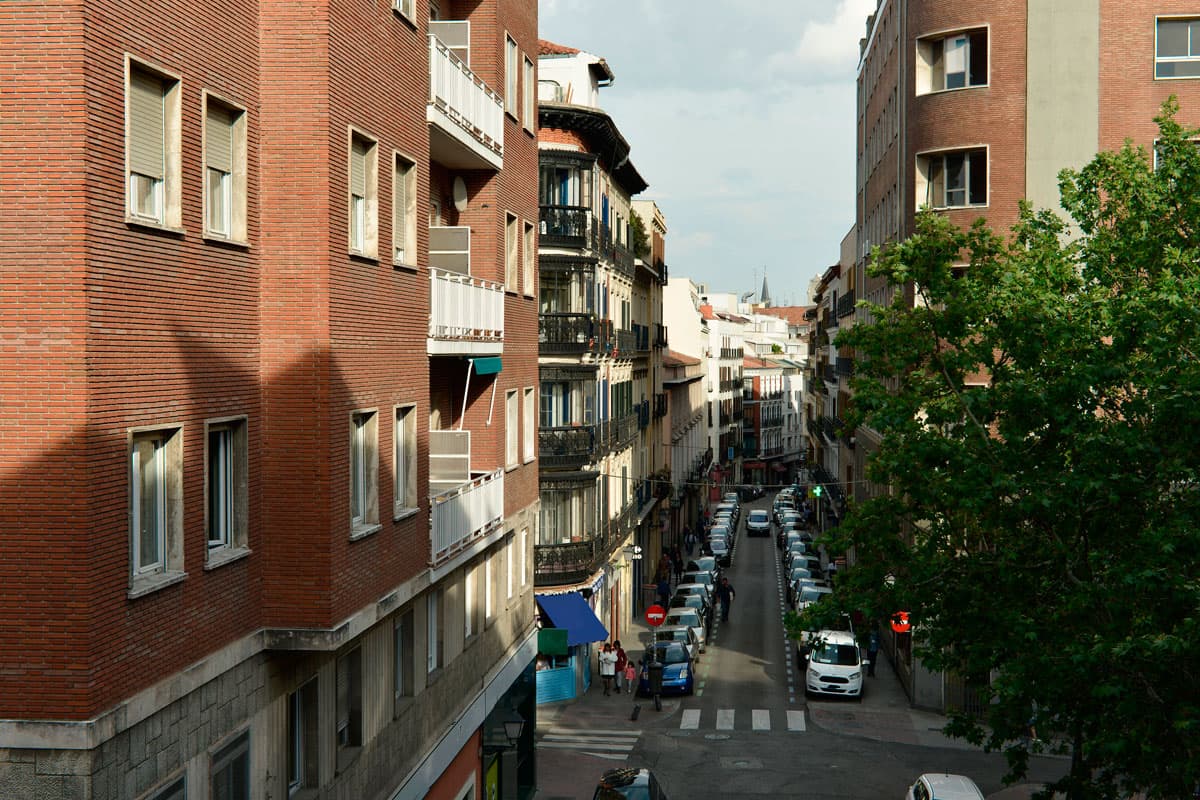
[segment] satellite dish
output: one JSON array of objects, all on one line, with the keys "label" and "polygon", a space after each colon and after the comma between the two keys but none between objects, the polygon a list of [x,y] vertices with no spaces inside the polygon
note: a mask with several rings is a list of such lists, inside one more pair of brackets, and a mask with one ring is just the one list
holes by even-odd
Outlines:
[{"label": "satellite dish", "polygon": [[466,183],[460,175],[454,178],[452,187],[453,205],[457,211],[462,212],[466,210],[468,197]]}]

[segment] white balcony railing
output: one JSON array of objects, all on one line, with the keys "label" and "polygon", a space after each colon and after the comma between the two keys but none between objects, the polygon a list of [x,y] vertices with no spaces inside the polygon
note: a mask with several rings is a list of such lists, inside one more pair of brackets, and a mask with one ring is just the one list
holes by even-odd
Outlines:
[{"label": "white balcony railing", "polygon": [[429,104],[497,156],[503,156],[504,111],[502,99],[480,79],[472,71],[454,51],[434,34],[429,34],[430,92]]},{"label": "white balcony railing", "polygon": [[429,354],[489,354],[502,352],[504,337],[504,294],[502,285],[457,272],[431,268],[431,292],[428,336]]},{"label": "white balcony railing", "polygon": [[466,482],[431,497],[431,531],[432,561],[435,566],[476,540],[488,534],[502,524],[504,513],[504,470],[500,469],[493,472],[480,474]]}]

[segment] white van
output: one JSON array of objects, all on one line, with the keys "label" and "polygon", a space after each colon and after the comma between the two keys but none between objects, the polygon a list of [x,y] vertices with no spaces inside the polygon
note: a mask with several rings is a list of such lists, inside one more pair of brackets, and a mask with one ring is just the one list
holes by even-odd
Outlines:
[{"label": "white van", "polygon": [[863,665],[862,654],[851,633],[841,631],[823,630],[814,637],[806,671],[806,695],[826,695],[849,696],[861,700],[863,688]]}]

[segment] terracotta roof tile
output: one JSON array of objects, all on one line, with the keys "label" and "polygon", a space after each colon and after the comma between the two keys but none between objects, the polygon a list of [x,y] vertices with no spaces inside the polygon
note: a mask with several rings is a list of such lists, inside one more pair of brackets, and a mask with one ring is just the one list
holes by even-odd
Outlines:
[{"label": "terracotta roof tile", "polygon": [[572,55],[580,53],[580,49],[557,44],[548,40],[538,39],[538,49],[539,55]]}]

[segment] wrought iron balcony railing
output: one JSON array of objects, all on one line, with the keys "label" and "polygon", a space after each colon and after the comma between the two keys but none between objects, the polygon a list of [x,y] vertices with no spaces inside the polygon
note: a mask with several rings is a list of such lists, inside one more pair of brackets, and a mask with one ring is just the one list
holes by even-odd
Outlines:
[{"label": "wrought iron balcony railing", "polygon": [[538,429],[540,465],[544,468],[561,468],[576,469],[593,461],[597,456],[597,446],[595,425],[542,428]]},{"label": "wrought iron balcony railing", "polygon": [[598,353],[603,352],[607,343],[605,333],[606,329],[594,315],[589,313],[546,313],[539,315],[539,351],[546,354],[573,353]]},{"label": "wrought iron balcony railing", "polygon": [[591,214],[588,208],[581,206],[569,206],[541,205],[540,212],[539,244],[543,246],[563,247],[582,249],[588,245],[591,228]]}]

